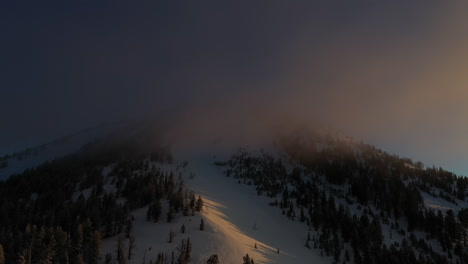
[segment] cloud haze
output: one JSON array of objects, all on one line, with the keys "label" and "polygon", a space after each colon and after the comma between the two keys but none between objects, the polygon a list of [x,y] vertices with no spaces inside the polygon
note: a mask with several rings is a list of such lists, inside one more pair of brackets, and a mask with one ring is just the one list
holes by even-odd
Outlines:
[{"label": "cloud haze", "polygon": [[214,2],[201,4],[188,2],[167,4],[149,3],[133,5],[118,2],[114,5],[100,4],[62,4],[52,7],[14,7],[1,19],[10,22],[5,33],[9,40],[2,44],[2,53],[7,59],[2,66],[0,108],[5,115],[1,130],[0,149],[12,149],[38,143],[106,121],[153,116],[162,116],[176,120],[177,127],[192,138],[214,134],[260,134],[279,122],[325,122],[351,135],[390,151],[468,175],[468,166],[464,165],[468,152],[468,124],[464,118],[468,113],[467,67],[468,63],[466,5],[455,1],[394,1],[387,3],[368,1],[310,1],[306,3],[274,1],[224,3]]}]

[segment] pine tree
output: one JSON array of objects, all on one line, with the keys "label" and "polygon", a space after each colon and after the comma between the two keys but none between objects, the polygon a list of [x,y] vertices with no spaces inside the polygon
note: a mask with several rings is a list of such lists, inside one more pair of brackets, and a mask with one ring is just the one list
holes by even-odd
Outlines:
[{"label": "pine tree", "polygon": [[166,259],[164,254],[162,253],[158,253],[157,259],[155,264],[164,264]]},{"label": "pine tree", "polygon": [[24,256],[22,255],[19,257],[18,264],[27,264],[27,262]]},{"label": "pine tree", "polygon": [[95,230],[94,233],[90,251],[91,251],[91,255],[90,259],[91,259],[89,264],[93,264],[98,263],[98,261],[101,257],[101,244],[102,246],[101,234],[99,230]]},{"label": "pine tree", "polygon": [[354,263],[359,264],[363,263],[362,262],[362,258],[360,253],[358,249],[354,248]]},{"label": "pine tree", "polygon": [[88,264],[93,264],[97,263],[97,257],[95,256],[98,252],[95,252],[94,238],[94,233],[91,220],[89,218],[82,222],[82,233],[83,239],[82,250],[81,252],[83,256],[83,261]]},{"label": "pine tree", "polygon": [[180,209],[183,209],[184,201],[182,189],[180,189],[174,196],[170,201],[170,202],[174,208],[176,212],[179,212]]},{"label": "pine tree", "polygon": [[131,218],[127,219],[126,227],[125,231],[126,229],[126,238],[129,238],[133,229],[133,222]]},{"label": "pine tree", "polygon": [[214,254],[212,255],[211,255],[207,261],[207,264],[220,264],[220,262],[218,256],[219,255]]},{"label": "pine tree", "polygon": [[146,219],[147,221],[151,221],[153,213],[152,211],[153,207],[151,203],[148,207],[146,215]]},{"label": "pine tree", "polygon": [[189,238],[187,238],[187,243],[186,248],[185,259],[188,263],[189,262],[191,261],[192,253],[192,245]]},{"label": "pine tree", "polygon": [[252,257],[251,259],[247,253],[246,256],[243,257],[243,264],[254,264],[254,261]]},{"label": "pine tree", "polygon": [[78,264],[85,264],[84,259],[83,261],[83,256],[80,254],[79,253],[76,257],[76,259],[75,263]]},{"label": "pine tree", "polygon": [[57,254],[56,249],[57,244],[54,235],[55,231],[51,226],[47,231],[44,239],[45,247],[45,251],[43,257],[42,263],[46,263],[48,264],[52,263],[52,262],[56,255]]},{"label": "pine tree", "polygon": [[158,200],[152,204],[148,209],[147,215],[151,215],[151,219],[155,222],[158,222],[162,213],[162,207],[161,202],[162,201]]},{"label": "pine tree", "polygon": [[105,256],[105,264],[110,264],[112,260],[112,255],[109,253],[108,252]]},{"label": "pine tree", "polygon": [[135,238],[132,236],[130,236],[129,239],[128,255],[128,260],[130,260],[133,254],[133,250],[135,247]]},{"label": "pine tree", "polygon": [[0,264],[5,264],[5,260],[4,249],[1,243],[0,246]]},{"label": "pine tree", "polygon": [[195,207],[196,211],[201,212],[203,210],[203,206],[204,204],[203,200],[200,195],[197,200],[196,205]]},{"label": "pine tree", "polygon": [[54,260],[54,262],[68,264],[68,247],[70,242],[69,239],[69,235],[65,232],[64,232],[62,228],[58,227],[57,227],[54,232],[54,236],[57,244],[56,247],[56,256]]},{"label": "pine tree", "polygon": [[201,231],[205,230],[204,229],[204,221],[205,220],[201,219],[200,228]]},{"label": "pine tree", "polygon": [[72,245],[70,254],[71,260],[73,260],[73,256],[76,256],[81,253],[81,250],[83,246],[83,229],[81,223],[76,227],[76,228],[74,233],[72,233]]},{"label": "pine tree", "polygon": [[190,212],[190,209],[188,205],[185,205],[183,209],[183,216],[189,216]]},{"label": "pine tree", "polygon": [[380,248],[380,247],[383,242],[383,237],[381,225],[380,221],[380,217],[376,216],[374,216],[371,224],[370,231],[370,238],[371,242],[375,248]]},{"label": "pine tree", "polygon": [[123,240],[120,236],[118,239],[117,251],[117,255],[118,263],[121,264],[126,264],[127,262],[127,260],[125,256],[125,251],[124,247]]},{"label": "pine tree", "polygon": [[346,249],[345,252],[345,261],[348,262],[350,261],[350,257],[348,249]]},{"label": "pine tree", "polygon": [[69,264],[69,256],[68,251],[65,251],[64,254],[63,258],[63,262],[61,262],[59,263]]},{"label": "pine tree", "polygon": [[45,256],[47,253],[46,244],[44,240],[46,235],[44,226],[42,227],[37,231],[38,230],[34,231],[33,229],[33,234],[31,256],[30,254],[32,263],[37,263],[41,262],[45,260]]},{"label": "pine tree", "polygon": [[171,206],[170,205],[167,215],[167,221],[168,223],[172,221],[174,219],[175,215],[175,209]]},{"label": "pine tree", "polygon": [[168,242],[171,243],[172,243],[175,236],[175,233],[171,231],[170,231],[169,235],[169,239]]},{"label": "pine tree", "polygon": [[177,249],[179,251],[178,264],[184,264],[188,263],[186,253],[187,255],[187,251],[188,241],[187,243],[185,239],[182,239],[182,242],[181,240],[180,244]]},{"label": "pine tree", "polygon": [[190,196],[190,208],[193,209],[195,208],[196,202],[196,198],[194,193],[192,192]]}]

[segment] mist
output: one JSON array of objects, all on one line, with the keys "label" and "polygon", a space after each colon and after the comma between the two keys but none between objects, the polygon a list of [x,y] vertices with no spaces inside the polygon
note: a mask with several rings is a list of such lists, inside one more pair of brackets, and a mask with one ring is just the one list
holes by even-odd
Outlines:
[{"label": "mist", "polygon": [[278,125],[285,127],[300,124],[331,126],[353,137],[388,151],[467,175],[468,125],[464,118],[468,113],[467,67],[468,63],[466,5],[455,1],[393,1],[389,3],[370,1],[310,1],[306,3],[285,3],[281,1],[238,2],[233,4],[214,2],[195,3],[189,1],[169,4],[154,3],[132,4],[118,2],[112,5],[104,3],[68,3],[55,6],[10,6],[0,17],[8,25],[4,33],[6,41],[1,46],[2,62],[0,108],[3,114],[0,132],[0,154],[48,141],[101,123],[140,119],[161,120],[172,141],[184,141],[185,146],[194,147],[204,142],[221,138],[234,142],[263,142]]}]

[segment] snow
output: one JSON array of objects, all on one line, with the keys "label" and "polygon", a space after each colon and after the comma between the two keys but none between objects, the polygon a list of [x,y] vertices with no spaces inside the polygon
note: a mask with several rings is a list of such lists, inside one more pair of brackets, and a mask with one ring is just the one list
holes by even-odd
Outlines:
[{"label": "snow", "polygon": [[[429,194],[425,192],[421,192],[426,207],[434,209],[437,214],[438,209],[439,210],[444,214],[449,210],[453,211],[456,216],[461,208],[468,208],[468,202],[457,199],[456,198],[457,205],[453,203],[439,197],[434,197]],[[439,193],[440,190],[436,190],[436,193]]]},{"label": "snow", "polygon": [[85,144],[97,138],[106,134],[110,130],[111,126],[103,126],[84,131],[52,142],[39,147],[33,148],[33,153],[25,156],[20,160],[18,158],[14,157],[8,159],[8,166],[5,168],[0,168],[0,180],[7,180],[11,175],[21,173],[27,169],[35,167],[48,161],[51,161],[55,159],[60,158],[77,151]]},{"label": "snow", "polygon": [[89,198],[91,195],[92,188],[88,188],[81,191],[75,191],[72,196],[72,201],[77,201],[80,196],[83,195],[84,200],[85,199],[89,199]]},{"label": "snow", "polygon": [[[200,215],[185,217],[178,215],[172,223],[165,223],[165,214],[162,215],[158,223],[148,222],[146,219],[147,206],[135,211],[132,213],[135,218],[134,223],[133,235],[135,238],[135,245],[134,255],[128,263],[142,263],[143,258],[145,258],[148,264],[151,259],[155,260],[158,253],[165,252],[170,255],[171,251],[177,252],[176,248],[182,239],[189,237],[194,247],[196,247],[198,243],[195,241],[199,241],[203,236],[203,231],[197,230],[201,219]],[[117,236],[103,241],[103,256],[107,253],[111,253],[116,260]],[[173,231],[176,234],[173,243],[168,243],[169,232]],[[186,230],[185,234],[180,233],[181,224],[185,224]],[[164,208],[167,213],[167,205],[165,203]],[[128,240],[126,240],[126,246],[128,246]]]},{"label": "snow", "polygon": [[[218,241],[213,246],[219,253],[220,258],[226,263],[234,263],[242,260],[242,256],[248,253],[258,263],[298,263],[305,259],[323,261],[316,252],[304,247],[308,230],[307,226],[298,222],[293,222],[282,216],[279,208],[268,207],[269,199],[262,196],[257,196],[254,187],[239,184],[234,180],[223,175],[219,169],[211,165],[212,161],[201,158],[188,165],[200,175],[192,183],[192,189],[203,196],[207,202],[206,218],[208,224],[214,226],[219,234]],[[226,238],[230,245],[223,245]],[[256,242],[258,249],[253,248]],[[280,254],[276,253],[279,247]]]},{"label": "snow", "polygon": [[[298,221],[292,221],[282,215],[280,208],[268,206],[272,199],[262,196],[258,196],[255,187],[237,183],[237,180],[225,176],[222,168],[215,166],[213,162],[226,160],[239,150],[239,146],[225,145],[219,141],[213,143],[199,144],[207,147],[188,150],[184,147],[174,148],[174,164],[158,164],[151,162],[149,167],[154,166],[164,172],[174,171],[176,176],[181,173],[188,188],[194,191],[197,197],[201,195],[204,201],[203,212],[184,217],[179,213],[171,223],[166,223],[167,202],[163,203],[164,210],[158,223],[146,221],[147,206],[131,212],[134,217],[132,234],[135,238],[135,247],[132,258],[128,263],[142,263],[156,260],[158,253],[166,253],[169,259],[172,251],[178,256],[178,247],[182,239],[190,238],[193,250],[191,263],[205,263],[210,255],[215,254],[219,256],[221,263],[241,263],[242,257],[248,254],[258,263],[331,263],[332,257],[321,257],[319,249],[309,249],[304,246],[309,231],[312,238],[317,236],[316,231],[311,231],[307,225]],[[10,175],[73,152],[102,132],[92,131],[49,144],[36,156],[31,155],[21,161],[15,158],[10,159],[8,168],[0,169],[0,179],[7,179]],[[457,200],[458,206],[439,197],[435,197],[421,191],[426,207],[445,212],[451,208],[456,215],[460,208],[468,208],[468,202]],[[262,152],[252,146],[242,148],[251,154],[258,156],[265,152],[284,161],[287,170],[291,171],[293,167],[287,155],[279,150],[278,146],[264,143]],[[409,237],[410,233],[403,236],[396,229],[391,230],[390,224],[396,222],[391,217],[388,223],[382,223],[386,246]],[[375,214],[379,212],[373,205],[359,209],[362,205],[356,202],[350,206],[342,197],[336,195],[336,204],[342,204],[354,214],[361,215],[363,210],[367,208]],[[102,263],[107,253],[111,253],[116,264],[117,236],[103,240],[102,255]],[[102,168],[105,177],[104,192],[109,193],[117,191],[110,174],[115,164]],[[349,188],[348,184],[337,186],[325,184],[323,178],[318,184],[320,188],[326,190],[327,194],[335,193],[339,194]],[[75,201],[82,193],[85,198],[89,197],[92,189],[89,188],[81,191],[77,190],[72,197]],[[427,240],[435,251],[440,251],[439,244],[432,240]],[[173,243],[168,243],[169,233],[172,231],[176,234]],[[408,223],[401,219],[397,222],[405,231]],[[199,230],[201,218],[205,223],[205,231]],[[425,233],[415,232],[416,238],[425,238]],[[316,144],[317,149],[323,149],[331,146]],[[181,225],[186,226],[186,232],[181,234]],[[125,204],[125,199],[119,198],[118,203]],[[127,247],[129,242],[127,238],[125,242]],[[188,166],[182,166],[186,161]],[[409,180],[404,183],[409,184]]]},{"label": "snow", "polygon": [[[306,224],[290,220],[281,214],[280,208],[268,206],[272,199],[262,196],[258,196],[254,186],[239,184],[237,180],[225,176],[223,172],[225,168],[213,166],[215,161],[226,160],[231,154],[237,152],[232,148],[224,149],[218,145],[216,148],[188,151],[180,151],[175,153],[175,161],[173,165],[166,164],[159,167],[164,171],[174,170],[177,174],[181,172],[187,187],[195,192],[196,196],[201,195],[204,201],[204,211],[193,216],[184,217],[179,214],[172,223],[165,223],[165,214],[167,210],[167,204],[163,205],[165,209],[159,224],[146,221],[146,207],[135,211],[134,234],[136,241],[136,247],[130,263],[147,263],[151,260],[155,260],[158,253],[165,253],[170,257],[172,250],[178,256],[177,248],[182,239],[190,238],[193,250],[191,263],[205,263],[210,255],[215,254],[219,256],[221,263],[241,263],[242,257],[248,254],[258,263],[304,263],[305,261],[313,263],[331,263],[333,258],[320,256],[320,249],[309,249],[304,246],[309,231],[312,238],[317,237],[317,233],[309,228]],[[400,242],[405,238],[409,238],[410,233],[406,232],[405,237],[396,230],[390,230],[390,224],[395,220],[391,218],[389,223],[382,223],[384,241],[388,246],[394,242]],[[439,198],[435,198],[423,193],[423,197],[428,207],[449,208],[456,209],[454,205]],[[115,238],[105,239],[103,246],[103,255],[110,252],[115,260],[117,243]],[[354,214],[361,215],[363,209],[359,209],[360,205],[356,203],[349,205],[341,198],[336,199],[337,204],[342,203]],[[275,146],[270,146],[266,152],[286,161],[287,156],[282,156]],[[324,184],[323,188],[329,193],[335,188],[342,191],[350,186],[339,187]],[[168,243],[169,231],[176,232],[174,243]],[[261,155],[262,151],[256,151],[251,147],[243,147],[251,154]],[[439,250],[438,243],[431,239],[427,241],[435,250]],[[397,223],[406,231],[407,223],[401,218]],[[205,230],[200,232],[199,227],[202,217],[205,222]],[[416,238],[424,238],[425,234],[421,232],[415,232]],[[183,223],[186,228],[186,233],[182,234],[180,230]],[[375,213],[379,211],[371,205],[367,207]],[[181,167],[186,161],[188,166]],[[189,175],[197,175],[190,179]]]},{"label": "snow", "polygon": [[[136,244],[135,253],[129,263],[142,263],[144,258],[148,264],[150,260],[155,260],[158,253],[165,252],[170,256],[171,250],[178,256],[177,247],[182,239],[190,238],[193,248],[192,263],[204,263],[210,255],[217,254],[222,263],[241,263],[242,257],[248,254],[258,263],[300,263],[306,261],[314,263],[331,263],[331,258],[320,257],[320,251],[316,249],[308,249],[304,246],[309,229],[307,225],[298,221],[291,221],[281,214],[280,209],[267,205],[270,201],[267,197],[257,196],[254,187],[240,184],[233,179],[225,176],[220,168],[213,165],[215,155],[206,151],[206,155],[185,156],[174,164],[179,164],[185,160],[189,161],[184,175],[187,186],[194,191],[197,196],[201,195],[204,201],[204,209],[202,213],[197,213],[193,216],[184,217],[179,214],[173,223],[165,223],[166,206],[161,220],[157,224],[146,221],[146,208],[139,209],[134,212],[134,235]],[[115,260],[117,244],[115,237],[103,241],[103,256],[107,253],[112,253]],[[171,244],[167,242],[170,230],[176,233],[175,241]],[[205,222],[205,231],[199,231],[201,217]],[[181,234],[180,229],[183,223],[186,227],[186,234]],[[192,179],[187,178],[191,171],[197,176]],[[311,237],[316,233],[311,231]]]}]

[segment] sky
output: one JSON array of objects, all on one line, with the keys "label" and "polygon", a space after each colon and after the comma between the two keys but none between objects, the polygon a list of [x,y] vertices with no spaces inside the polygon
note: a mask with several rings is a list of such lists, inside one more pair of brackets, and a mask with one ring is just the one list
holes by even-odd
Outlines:
[{"label": "sky", "polygon": [[392,153],[422,161],[427,165],[441,166],[458,174],[468,175],[468,123],[465,118],[468,114],[468,19],[465,15],[468,7],[463,1],[261,1],[83,1],[30,2],[4,3],[0,9],[0,112],[0,153],[6,153],[43,143],[102,123],[160,116],[174,122],[181,133],[212,135],[223,133],[239,134],[265,130],[277,123],[326,123],[355,138],[367,142]]}]

